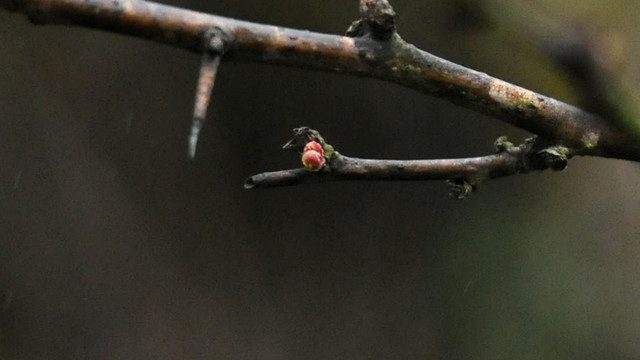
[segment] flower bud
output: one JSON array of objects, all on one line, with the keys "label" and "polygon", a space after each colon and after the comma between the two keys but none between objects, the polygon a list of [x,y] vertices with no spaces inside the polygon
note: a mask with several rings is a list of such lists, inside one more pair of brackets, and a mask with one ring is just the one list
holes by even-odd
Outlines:
[{"label": "flower bud", "polygon": [[322,146],[316,141],[312,140],[305,145],[303,152],[311,151],[315,151],[320,153],[324,155],[324,152]]},{"label": "flower bud", "polygon": [[324,151],[322,147],[318,142],[314,141],[310,141],[305,145],[304,150],[302,157],[302,162],[305,168],[311,171],[317,171],[321,170],[324,165],[326,161],[324,157]]}]

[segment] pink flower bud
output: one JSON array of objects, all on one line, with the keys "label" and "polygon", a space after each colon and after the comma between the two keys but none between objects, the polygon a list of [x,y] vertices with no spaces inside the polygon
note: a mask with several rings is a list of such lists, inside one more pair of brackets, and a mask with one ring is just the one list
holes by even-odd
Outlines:
[{"label": "pink flower bud", "polygon": [[322,154],[318,152],[314,151],[308,151],[302,154],[302,162],[305,168],[312,171],[317,171],[321,170],[324,165],[326,160]]},{"label": "pink flower bud", "polygon": [[318,152],[324,155],[324,151],[322,147],[319,143],[314,140],[312,140],[305,145],[303,152],[312,151],[310,150]]},{"label": "pink flower bud", "polygon": [[324,152],[322,146],[318,142],[314,141],[310,141],[305,145],[304,150],[302,157],[302,162],[305,168],[311,171],[317,171],[321,170],[324,165],[326,161],[324,157]]}]

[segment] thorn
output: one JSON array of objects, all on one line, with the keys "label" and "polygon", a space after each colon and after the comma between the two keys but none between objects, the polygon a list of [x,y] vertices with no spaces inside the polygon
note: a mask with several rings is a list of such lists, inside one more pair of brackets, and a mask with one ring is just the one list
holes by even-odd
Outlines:
[{"label": "thorn", "polygon": [[222,57],[220,53],[213,53],[209,51],[205,51],[202,59],[196,93],[192,124],[189,139],[189,157],[194,160],[199,133],[204,124],[212,93],[218,68]]},{"label": "thorn", "polygon": [[212,27],[203,33],[203,46],[202,50],[203,54],[200,69],[196,92],[192,123],[188,144],[188,148],[189,157],[193,160],[195,156],[199,133],[203,126],[206,119],[207,110],[209,106],[216,77],[219,66],[227,46],[232,40],[223,30],[217,27]]}]

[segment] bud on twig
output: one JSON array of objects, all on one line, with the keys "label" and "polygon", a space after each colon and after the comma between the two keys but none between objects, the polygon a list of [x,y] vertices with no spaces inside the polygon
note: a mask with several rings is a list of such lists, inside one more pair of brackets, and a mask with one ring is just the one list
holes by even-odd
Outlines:
[{"label": "bud on twig", "polygon": [[321,145],[317,141],[312,140],[305,145],[302,157],[302,162],[305,168],[311,171],[318,171],[322,169],[326,161],[324,155],[324,151]]}]

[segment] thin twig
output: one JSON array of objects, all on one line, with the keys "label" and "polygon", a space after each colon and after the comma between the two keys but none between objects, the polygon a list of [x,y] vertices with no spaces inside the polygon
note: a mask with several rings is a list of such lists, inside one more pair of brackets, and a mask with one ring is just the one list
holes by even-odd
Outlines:
[{"label": "thin twig", "polygon": [[411,160],[382,160],[353,158],[336,153],[330,167],[326,171],[312,172],[304,168],[291,169],[257,174],[247,179],[244,185],[245,189],[276,187],[297,185],[305,183],[312,183],[342,180],[379,180],[394,181],[411,180],[415,181],[436,180],[461,180],[476,185],[487,180],[528,172],[536,168],[525,160],[529,153],[518,151],[516,152],[503,152],[491,155],[479,157],[455,159]]},{"label": "thin twig", "polygon": [[418,49],[402,40],[397,34],[384,42],[368,35],[354,38],[308,32],[235,20],[140,0],[103,1],[99,0],[0,0],[0,7],[27,14],[34,23],[62,23],[101,29],[156,41],[201,53],[201,35],[210,28],[218,28],[232,40],[225,59],[245,60],[351,74],[390,81],[489,115],[569,147],[579,154],[612,157],[640,161],[640,143],[627,133],[599,117],[564,103],[442,59]]},{"label": "thin twig", "polygon": [[481,178],[485,180],[517,174],[526,170],[518,164],[521,160],[518,155],[507,153],[500,153],[488,156],[460,159],[406,160],[388,160],[362,159],[336,154],[336,158],[328,171],[316,173],[302,168],[263,173],[252,176],[245,181],[245,188],[249,189],[254,188],[275,187],[301,184],[305,182],[316,182],[342,180],[413,180],[417,181],[434,180],[467,179]]},{"label": "thin twig", "polygon": [[296,185],[309,182],[322,182],[342,180],[387,180],[391,181],[406,180],[420,181],[433,180],[447,180],[452,187],[460,186],[465,189],[463,196],[456,192],[456,197],[461,198],[469,194],[471,190],[481,183],[492,179],[549,168],[556,170],[564,169],[571,154],[567,148],[551,145],[548,141],[535,137],[528,139],[521,145],[515,146],[504,137],[497,139],[495,143],[496,154],[478,157],[457,159],[409,160],[395,160],[363,159],[345,156],[335,151],[316,130],[304,127],[294,129],[294,137],[285,145],[285,149],[300,152],[300,147],[309,142],[318,142],[322,144],[327,163],[320,171],[311,171],[305,168],[292,169],[258,174],[247,179],[244,185],[245,189],[276,187]]}]

